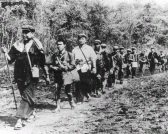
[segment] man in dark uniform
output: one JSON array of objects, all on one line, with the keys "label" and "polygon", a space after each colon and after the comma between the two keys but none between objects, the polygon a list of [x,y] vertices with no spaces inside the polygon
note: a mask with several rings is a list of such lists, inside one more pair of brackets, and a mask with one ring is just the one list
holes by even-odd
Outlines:
[{"label": "man in dark uniform", "polygon": [[153,47],[152,46],[151,51],[148,56],[149,63],[150,65],[150,70],[152,76],[154,73],[156,64],[158,64],[158,56]]},{"label": "man in dark uniform", "polygon": [[[114,46],[113,49],[113,51],[111,55],[111,61],[110,65],[111,63],[110,70],[110,77],[112,80],[112,87],[113,87],[116,81],[116,79],[118,79],[119,72],[123,72],[123,67],[122,69],[123,63],[123,59],[121,54],[120,54],[118,46]],[[120,83],[122,83],[122,79],[120,79]]]},{"label": "man in dark uniform", "polygon": [[9,64],[11,64],[15,61],[14,68],[14,79],[17,84],[20,94],[22,99],[19,107],[16,112],[16,116],[18,119],[14,129],[21,129],[23,126],[25,121],[30,122],[34,120],[35,119],[34,100],[39,78],[39,67],[41,67],[44,72],[46,76],[46,81],[49,82],[49,75],[48,70],[45,65],[45,59],[44,50],[41,42],[35,37],[34,36],[35,28],[30,25],[26,25],[22,27],[22,40],[19,40],[14,43],[9,52],[10,53],[7,53],[7,49],[3,47],[2,52],[4,53],[8,60]]},{"label": "man in dark uniform", "polygon": [[131,76],[131,63],[133,60],[131,54],[131,49],[127,49],[127,53],[124,58],[125,60],[123,61],[127,64],[126,69],[126,75],[128,79],[130,74]]},{"label": "man in dark uniform", "polygon": [[[95,97],[99,97],[100,96],[99,91],[98,85],[97,72],[96,74],[92,74],[91,76],[92,84],[92,88],[91,86],[92,90],[91,96]],[[97,56],[101,50],[101,41],[97,39],[96,41],[95,39],[94,46],[94,50]],[[97,65],[97,59],[96,61],[96,67]]]},{"label": "man in dark uniform", "polygon": [[95,52],[97,55],[96,65],[97,67],[96,79],[97,83],[96,86],[97,84],[97,90],[100,89],[101,89],[103,95],[106,92],[104,91],[107,83],[107,80],[109,72],[109,64],[110,66],[109,58],[109,54],[107,53],[106,46],[108,45],[104,44],[96,44],[95,42]]},{"label": "man in dark uniform", "polygon": [[67,51],[66,51],[64,42],[62,40],[58,40],[60,41],[57,41],[58,52],[54,53],[52,57],[50,67],[54,72],[54,78],[56,90],[55,95],[56,99],[56,103],[57,107],[55,110],[56,112],[59,111],[60,111],[60,99],[61,89],[64,84],[65,88],[65,92],[68,98],[71,108],[72,110],[75,106],[73,99],[73,97],[71,91],[71,84],[76,81],[79,81],[79,76],[76,69],[76,72],[75,69],[75,65],[74,60],[71,53]]}]

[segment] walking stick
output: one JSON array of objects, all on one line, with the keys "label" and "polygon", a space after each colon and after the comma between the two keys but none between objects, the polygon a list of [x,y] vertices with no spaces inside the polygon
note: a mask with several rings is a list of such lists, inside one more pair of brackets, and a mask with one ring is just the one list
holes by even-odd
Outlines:
[{"label": "walking stick", "polygon": [[5,55],[4,53],[4,55],[7,67],[8,75],[9,73],[10,83],[12,88],[12,92],[14,93],[12,93],[14,98],[16,108],[17,110],[17,105],[14,91],[14,87],[11,79],[11,75],[9,69],[8,61]]}]

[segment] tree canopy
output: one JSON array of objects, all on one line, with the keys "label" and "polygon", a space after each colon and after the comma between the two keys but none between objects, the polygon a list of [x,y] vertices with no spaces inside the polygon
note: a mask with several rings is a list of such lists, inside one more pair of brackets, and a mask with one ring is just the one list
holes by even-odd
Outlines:
[{"label": "tree canopy", "polygon": [[87,34],[88,38],[88,44],[92,45],[95,39],[100,39],[102,42],[107,44],[109,48],[115,45],[122,46],[126,48],[133,46],[137,47],[137,49],[148,49],[152,46],[162,49],[167,50],[168,28],[168,19],[167,17],[168,13],[167,9],[159,6],[154,3],[150,3],[142,5],[137,2],[131,4],[125,3],[121,3],[114,7],[110,7],[106,6],[99,2],[91,2],[80,0],[49,0],[42,2],[39,0],[9,0],[11,1],[1,3],[0,12],[0,38],[1,46],[5,46],[9,48],[15,41],[21,37],[21,28],[23,24],[29,24],[33,25],[36,29],[36,35],[44,45],[46,53],[50,53],[55,49],[55,45],[56,41],[60,38],[66,42],[67,48],[71,51],[73,47],[77,44],[77,35],[82,32]]}]

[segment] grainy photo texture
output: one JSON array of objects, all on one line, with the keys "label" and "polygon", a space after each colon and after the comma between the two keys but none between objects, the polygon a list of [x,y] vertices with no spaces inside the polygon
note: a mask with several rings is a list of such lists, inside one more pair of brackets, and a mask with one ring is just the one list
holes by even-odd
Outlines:
[{"label": "grainy photo texture", "polygon": [[0,0],[0,104],[0,133],[3,134],[133,134],[164,134],[168,133],[168,68],[168,9],[167,11],[168,1],[164,0],[64,0]]}]

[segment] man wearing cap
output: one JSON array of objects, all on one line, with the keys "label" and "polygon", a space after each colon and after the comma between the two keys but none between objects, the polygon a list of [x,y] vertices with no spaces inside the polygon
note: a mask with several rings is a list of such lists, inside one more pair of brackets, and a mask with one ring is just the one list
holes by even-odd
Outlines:
[{"label": "man wearing cap", "polygon": [[22,40],[18,41],[15,42],[7,54],[7,49],[3,47],[2,50],[7,58],[9,64],[15,62],[14,69],[14,79],[17,84],[19,90],[22,98],[20,105],[16,112],[16,116],[18,119],[14,129],[21,129],[24,124],[25,121],[29,122],[33,120],[34,120],[35,116],[34,105],[35,93],[37,88],[39,77],[39,67],[41,67],[44,72],[46,76],[46,81],[50,82],[49,81],[49,75],[48,70],[45,65],[45,57],[43,47],[41,42],[36,38],[34,36],[35,28],[29,25],[25,25],[22,29]]},{"label": "man wearing cap", "polygon": [[83,95],[84,95],[82,100],[83,102],[84,96],[88,99],[86,100],[89,101],[89,93],[91,93],[90,84],[91,79],[90,74],[91,73],[96,74],[96,59],[97,57],[92,47],[86,44],[87,38],[88,37],[84,34],[79,34],[78,37],[78,46],[75,47],[72,52],[73,57],[75,61],[76,67],[77,67],[80,78],[80,83],[81,89],[78,88],[80,88],[79,85],[76,86],[76,90],[81,90]]},{"label": "man wearing cap", "polygon": [[120,49],[120,53],[124,58],[124,47],[121,46]]},{"label": "man wearing cap", "polygon": [[124,58],[125,60],[123,61],[127,64],[126,69],[126,75],[128,79],[130,74],[131,76],[131,63],[133,60],[131,54],[131,49],[127,49],[127,53]]},{"label": "man wearing cap", "polygon": [[136,75],[136,71],[138,66],[139,58],[138,54],[136,52],[136,48],[134,47],[132,47],[132,51],[131,55],[133,60],[132,63],[132,70],[131,68],[132,73],[132,77],[133,79]]},{"label": "man wearing cap", "polygon": [[[121,54],[120,54],[118,46],[114,46],[113,48],[113,52],[111,54],[111,61],[110,66],[111,64],[110,69],[110,76],[109,76],[112,81],[111,82],[112,85],[109,85],[113,87],[116,81],[114,80],[118,79],[118,75],[120,74],[118,74],[121,70],[123,73],[123,67],[122,69],[123,63],[123,59]],[[122,81],[120,78],[120,83],[122,83]]]},{"label": "man wearing cap", "polygon": [[154,48],[152,46],[151,51],[148,55],[148,59],[150,67],[149,66],[151,74],[152,76],[154,73],[156,64],[158,64],[158,54],[156,53]]},{"label": "man wearing cap", "polygon": [[71,53],[66,50],[65,47],[66,46],[63,40],[59,40],[58,39],[57,44],[58,51],[53,54],[51,58],[50,68],[53,70],[54,74],[55,88],[56,88],[55,95],[56,102],[57,108],[56,107],[55,112],[60,111],[60,99],[61,89],[64,84],[65,88],[65,92],[68,98],[69,103],[71,107],[72,110],[75,106],[73,99],[73,97],[71,91],[71,84],[74,82],[79,82],[79,76],[76,69],[75,70],[75,65],[74,60]]},{"label": "man wearing cap", "polygon": [[99,42],[98,44],[95,39],[95,49],[94,49],[97,56],[96,64],[97,68],[96,79],[97,83],[96,90],[97,91],[96,95],[98,95],[98,90],[99,88],[102,92],[103,95],[105,92],[104,90],[106,86],[107,82],[108,75],[109,71],[110,60],[109,59],[109,54],[107,53],[106,46],[108,45],[104,44],[101,44],[101,46]]}]

